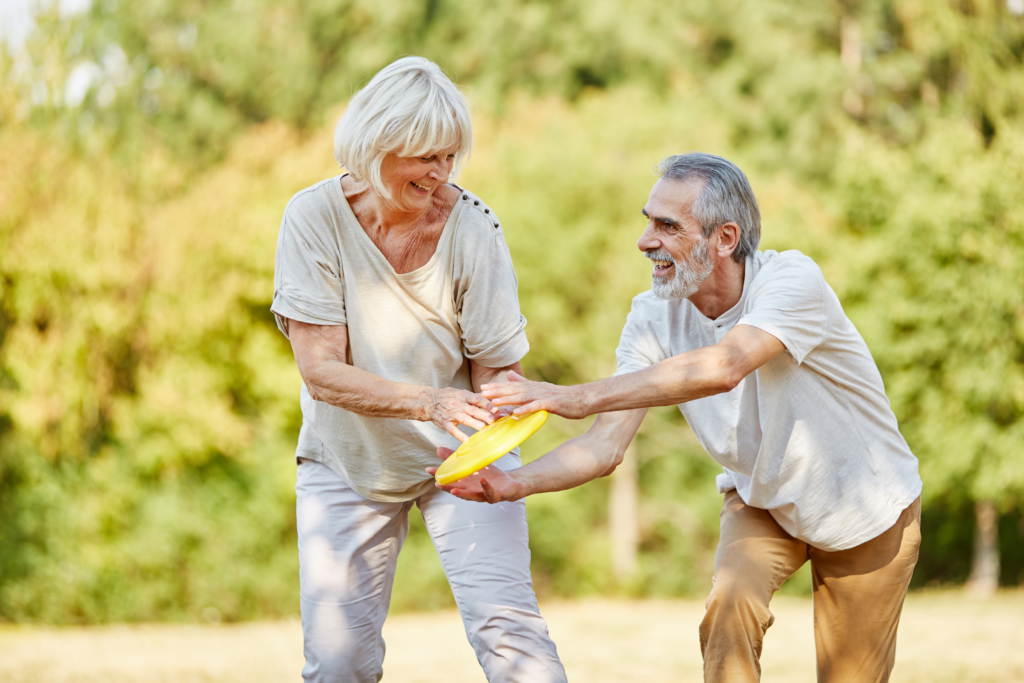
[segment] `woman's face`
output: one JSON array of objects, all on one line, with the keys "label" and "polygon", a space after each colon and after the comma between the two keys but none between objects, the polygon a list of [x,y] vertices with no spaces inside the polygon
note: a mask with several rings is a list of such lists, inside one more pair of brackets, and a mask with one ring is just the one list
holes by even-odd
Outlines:
[{"label": "woman's face", "polygon": [[389,153],[384,158],[381,167],[381,177],[384,184],[401,210],[412,212],[423,211],[431,205],[431,199],[438,187],[446,184],[453,167],[457,147],[451,147],[425,157],[402,157]]}]

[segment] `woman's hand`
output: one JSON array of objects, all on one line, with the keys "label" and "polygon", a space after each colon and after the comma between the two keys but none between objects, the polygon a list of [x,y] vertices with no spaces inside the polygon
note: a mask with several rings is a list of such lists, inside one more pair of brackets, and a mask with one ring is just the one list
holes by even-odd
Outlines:
[{"label": "woman's hand", "polygon": [[[448,485],[434,484],[439,488],[461,499],[477,502],[495,503],[518,500],[525,495],[524,487],[511,476],[493,465],[489,465],[475,473]],[[454,451],[444,447],[437,447],[438,457],[445,461]],[[433,476],[438,468],[426,468],[427,473]]]},{"label": "woman's hand", "polygon": [[463,424],[478,431],[494,421],[498,410],[490,401],[479,394],[468,391],[451,388],[431,389],[426,398],[427,419],[454,436],[461,442],[465,442],[469,437],[458,429],[458,425]]},{"label": "woman's hand", "polygon": [[542,409],[569,419],[581,419],[588,416],[584,394],[582,388],[577,386],[562,386],[541,382],[531,381],[510,370],[507,375],[510,382],[506,383],[488,383],[481,386],[483,396],[492,400],[495,406],[518,405],[513,414],[518,415],[535,412]]}]

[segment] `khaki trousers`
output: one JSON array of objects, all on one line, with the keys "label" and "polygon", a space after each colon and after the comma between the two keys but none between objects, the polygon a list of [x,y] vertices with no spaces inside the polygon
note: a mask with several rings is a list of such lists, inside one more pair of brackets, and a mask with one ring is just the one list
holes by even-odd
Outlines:
[{"label": "khaki trousers", "polygon": [[760,681],[760,657],[764,635],[775,619],[767,607],[774,592],[808,560],[812,563],[813,601],[818,681],[824,683],[867,683],[888,681],[894,665],[897,629],[905,596],[917,558],[920,541],[920,498],[910,505],[888,531],[861,545],[843,551],[829,552],[815,548],[787,534],[767,511],[746,505],[735,491],[726,492],[721,518],[721,536],[716,554],[713,587],[706,604],[707,611],[699,629],[706,681],[714,683],[742,683]]}]

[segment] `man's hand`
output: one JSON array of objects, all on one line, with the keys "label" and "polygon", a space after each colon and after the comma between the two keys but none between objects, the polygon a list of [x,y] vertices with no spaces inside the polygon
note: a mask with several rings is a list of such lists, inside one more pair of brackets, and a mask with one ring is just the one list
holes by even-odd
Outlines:
[{"label": "man's hand", "polygon": [[[522,498],[524,494],[522,485],[517,482],[507,473],[494,466],[490,465],[469,476],[448,485],[434,484],[439,488],[461,499],[478,502],[497,503],[505,501],[513,501]],[[444,461],[455,451],[444,447],[437,447],[437,456]],[[437,468],[431,467],[425,470],[432,476],[436,473]]]},{"label": "man's hand", "polygon": [[492,400],[495,406],[511,405],[520,406],[513,411],[517,415],[535,412],[542,409],[569,419],[581,419],[588,416],[583,389],[577,386],[562,386],[541,382],[531,381],[513,371],[508,371],[507,376],[510,381],[506,383],[489,383],[481,386],[483,396]]}]

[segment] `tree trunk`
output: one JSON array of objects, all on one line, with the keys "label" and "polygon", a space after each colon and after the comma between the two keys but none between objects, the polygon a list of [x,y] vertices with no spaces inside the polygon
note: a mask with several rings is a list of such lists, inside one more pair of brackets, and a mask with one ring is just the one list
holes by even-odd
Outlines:
[{"label": "tree trunk", "polygon": [[637,456],[635,445],[631,443],[627,449],[623,461],[611,476],[611,483],[609,513],[609,523],[612,551],[612,567],[615,578],[620,582],[625,581],[636,572],[639,540]]},{"label": "tree trunk", "polygon": [[976,501],[975,512],[976,524],[972,565],[972,572],[967,585],[969,591],[977,595],[990,596],[997,590],[999,582],[1000,562],[998,543],[998,516],[994,503],[990,500]]},{"label": "tree trunk", "polygon": [[861,66],[861,33],[858,19],[849,15],[845,15],[841,18],[840,33],[841,42],[840,50],[841,63],[850,74],[857,74]]},{"label": "tree trunk", "polygon": [[[851,15],[845,14],[841,17],[840,32],[840,57],[841,63],[851,77],[857,77],[861,67],[861,38],[859,21]],[[851,82],[843,93],[842,103],[845,110],[854,118],[860,118],[864,113],[864,102],[856,86],[855,78],[851,78]]]}]

